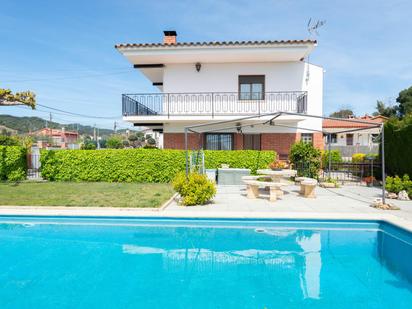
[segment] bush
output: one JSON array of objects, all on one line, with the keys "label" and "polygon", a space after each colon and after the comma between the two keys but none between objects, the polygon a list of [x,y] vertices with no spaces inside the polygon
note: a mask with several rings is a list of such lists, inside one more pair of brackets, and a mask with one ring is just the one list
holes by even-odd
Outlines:
[{"label": "bush", "polygon": [[361,153],[356,153],[352,155],[352,163],[361,163],[365,161],[366,155],[367,154]]},{"label": "bush", "polygon": [[[46,150],[41,151],[41,170],[43,178],[53,181],[96,181],[119,182],[170,182],[178,172],[185,170],[185,151],[179,150],[140,149],[110,149],[85,151],[79,150],[60,150],[58,151]],[[274,151],[256,151],[249,150],[245,151],[205,151],[205,164],[206,168],[218,168],[222,164],[228,164],[232,167],[237,168],[249,168],[255,173],[257,168],[266,168],[269,163],[273,160],[274,155]]]},{"label": "bush", "polygon": [[150,137],[147,138],[147,143],[150,145],[156,145],[156,140],[154,138]]},{"label": "bush", "polygon": [[393,177],[389,176],[386,177],[385,188],[388,192],[393,192],[398,194],[400,191],[404,190],[408,192],[408,196],[409,195],[412,197],[412,186],[412,180],[410,180],[410,177],[406,174],[401,178],[398,176]]},{"label": "bush", "polygon": [[17,181],[26,179],[27,170],[26,153],[26,149],[22,147],[18,146],[0,146],[0,179],[2,180]]},{"label": "bush", "polygon": [[86,141],[81,145],[81,149],[84,150],[95,150],[97,147],[95,143],[96,142],[90,141]]},{"label": "bush", "polygon": [[20,142],[18,138],[13,136],[1,135],[0,136],[0,145],[3,146],[19,146],[20,144]]},{"label": "bush", "polygon": [[216,193],[216,186],[212,181],[208,179],[206,175],[202,174],[195,173],[191,173],[186,177],[185,173],[182,172],[177,175],[173,181],[173,187],[175,191],[179,193],[182,198],[182,204],[187,206],[198,205],[202,205],[208,202],[213,198]]},{"label": "bush", "polygon": [[117,149],[124,148],[123,140],[121,136],[118,136],[114,135],[110,137],[109,137],[106,142],[106,147],[108,148]]},{"label": "bush", "polygon": [[[342,158],[341,154],[339,150],[331,150],[331,163],[340,163],[343,161]],[[322,151],[322,168],[327,168],[329,163],[329,152],[327,149],[326,151]]]},{"label": "bush", "polygon": [[301,176],[313,178],[318,178],[321,162],[321,151],[313,146],[313,144],[301,142],[296,143],[292,145],[291,150],[289,156],[290,161],[293,163],[298,172],[298,176]]},{"label": "bush", "polygon": [[273,160],[277,155],[275,151],[266,151],[244,150],[231,150],[227,151],[221,150],[217,151],[211,150],[204,151],[205,159],[205,169],[212,169],[221,167],[222,164],[228,164],[230,168],[245,168],[250,169],[252,174],[256,174],[257,169],[266,169]]},{"label": "bush", "polygon": [[385,135],[385,154],[386,172],[390,175],[403,175],[405,174],[412,175],[412,161],[409,156],[412,152],[412,115],[410,115],[401,120],[393,119],[385,123],[384,127]]}]

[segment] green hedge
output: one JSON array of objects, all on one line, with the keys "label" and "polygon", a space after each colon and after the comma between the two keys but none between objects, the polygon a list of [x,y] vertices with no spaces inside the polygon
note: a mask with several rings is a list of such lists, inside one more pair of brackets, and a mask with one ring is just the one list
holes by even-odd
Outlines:
[{"label": "green hedge", "polygon": [[[339,150],[331,150],[330,155],[331,153],[331,163],[339,163],[343,162],[343,160],[341,154]],[[322,167],[323,169],[327,169],[329,166],[329,150],[326,150],[321,152]]]},{"label": "green hedge", "polygon": [[384,127],[385,133],[385,161],[387,174],[392,175],[403,175],[405,174],[412,175],[412,162],[411,158],[412,148],[412,116],[406,118],[403,120],[392,120],[387,122]]},{"label": "green hedge", "polygon": [[[139,149],[109,149],[105,150],[69,150],[47,151],[45,150],[41,152],[41,170],[43,178],[53,181],[96,181],[119,182],[170,182],[178,172],[185,170],[185,151],[179,150]],[[272,151],[205,151],[205,164],[206,168],[216,168],[223,164],[228,164],[234,168],[250,168],[254,172],[259,168],[265,168],[274,159],[275,153]]]},{"label": "green hedge", "polygon": [[0,180],[7,180],[12,181],[25,180],[27,172],[26,151],[25,147],[15,146],[0,146]]}]

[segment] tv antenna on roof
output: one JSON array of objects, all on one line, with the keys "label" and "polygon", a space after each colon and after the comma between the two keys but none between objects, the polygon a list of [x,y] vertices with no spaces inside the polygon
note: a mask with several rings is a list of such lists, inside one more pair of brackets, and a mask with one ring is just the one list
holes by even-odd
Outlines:
[{"label": "tv antenna on roof", "polygon": [[319,35],[318,29],[320,28],[326,24],[326,20],[312,20],[312,18],[310,18],[308,22],[307,27],[308,32],[312,35]]}]

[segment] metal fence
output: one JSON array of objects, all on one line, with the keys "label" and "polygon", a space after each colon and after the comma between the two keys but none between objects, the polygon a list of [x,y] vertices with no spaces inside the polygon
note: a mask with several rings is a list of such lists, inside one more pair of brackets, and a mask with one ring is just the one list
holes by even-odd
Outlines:
[{"label": "metal fence", "polygon": [[341,183],[362,183],[367,182],[373,179],[374,183],[381,178],[381,162],[361,163],[344,162],[340,163],[331,163],[330,171],[328,166],[324,168],[319,171],[318,175],[313,175],[312,172],[314,170],[314,166],[310,164],[299,164],[294,167],[298,170],[298,175],[303,175],[307,176],[316,177],[316,176],[321,180],[325,180],[329,178],[333,179]]},{"label": "metal fence", "polygon": [[122,111],[124,116],[164,116],[195,115],[215,116],[224,115],[257,115],[281,111],[287,112],[306,113],[307,109],[307,91],[287,91],[283,92],[270,92],[260,93],[255,100],[253,95],[249,98],[245,99],[237,92],[230,92],[190,93],[165,93],[143,94],[122,94]]}]

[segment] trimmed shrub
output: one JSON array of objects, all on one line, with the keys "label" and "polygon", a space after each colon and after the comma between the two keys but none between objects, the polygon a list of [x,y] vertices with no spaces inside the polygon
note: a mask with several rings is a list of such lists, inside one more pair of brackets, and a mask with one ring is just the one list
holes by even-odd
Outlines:
[{"label": "trimmed shrub", "polygon": [[186,178],[186,174],[183,172],[179,172],[176,176],[173,181],[173,187],[175,191],[179,193],[182,198],[182,204],[186,206],[202,205],[208,202],[213,198],[216,193],[216,187],[214,183],[208,179],[207,175],[195,173],[190,173]]},{"label": "trimmed shrub", "polygon": [[408,194],[412,199],[412,180],[410,180],[410,177],[406,174],[401,178],[398,176],[393,177],[389,176],[386,177],[385,188],[388,192],[393,192],[398,194],[401,190],[406,190]]},{"label": "trimmed shrub", "polygon": [[17,181],[26,179],[27,170],[26,153],[26,149],[22,147],[18,146],[0,146],[0,180]]},{"label": "trimmed shrub", "polygon": [[277,156],[276,151],[266,151],[244,150],[235,150],[225,151],[221,150],[219,151],[208,150],[204,151],[205,157],[205,167],[208,169],[219,168],[223,164],[228,164],[230,168],[245,168],[250,169],[252,174],[256,174],[257,169],[261,169],[268,168],[268,166]]},{"label": "trimmed shrub", "polygon": [[0,145],[3,146],[19,146],[20,144],[20,142],[18,138],[14,136],[0,135]]},{"label": "trimmed shrub", "polygon": [[[343,161],[342,158],[341,154],[339,150],[331,150],[331,163],[340,163]],[[327,168],[329,163],[329,152],[327,149],[326,151],[322,151],[322,168]]]},{"label": "trimmed shrub", "polygon": [[312,144],[300,141],[300,142],[293,144],[290,151],[289,158],[298,172],[298,176],[301,176],[313,178],[318,178],[318,176],[321,164],[321,151],[313,146]]},{"label": "trimmed shrub", "polygon": [[364,162],[365,158],[366,158],[366,154],[362,153],[356,153],[352,155],[352,163],[360,163]]},{"label": "trimmed shrub", "polygon": [[403,175],[405,174],[412,175],[412,161],[410,158],[412,151],[412,114],[411,116],[407,116],[402,120],[392,119],[384,124],[385,137],[385,158],[386,172],[390,175]]},{"label": "trimmed shrub", "polygon": [[[41,170],[43,178],[53,181],[96,181],[119,182],[170,182],[178,172],[185,170],[185,151],[181,150],[137,149],[106,149],[104,150],[91,150],[87,151],[79,150],[65,150],[51,151],[43,150],[41,153]],[[235,168],[249,168],[254,172],[259,168],[266,168],[269,163],[273,160],[275,153],[272,151],[251,151],[205,151],[205,164],[206,168],[218,168],[223,163]]]}]

